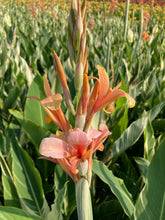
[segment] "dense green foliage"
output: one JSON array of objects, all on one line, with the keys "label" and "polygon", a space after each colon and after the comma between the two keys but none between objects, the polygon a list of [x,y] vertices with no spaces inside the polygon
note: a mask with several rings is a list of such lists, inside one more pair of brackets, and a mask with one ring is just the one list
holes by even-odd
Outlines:
[{"label": "dense green foliage", "polygon": [[[135,13],[137,18],[135,21],[133,11],[128,22],[119,14],[115,16],[107,14],[103,16],[104,10],[100,12],[89,12],[87,18],[87,35],[89,68],[88,75],[97,76],[97,67],[98,63],[105,68],[109,75],[112,89],[122,80],[121,89],[127,92],[137,101],[134,109],[129,109],[125,99],[121,98],[116,101],[115,110],[111,115],[102,113],[96,116],[92,126],[97,127],[101,116],[112,133],[106,141],[104,152],[94,154],[93,173],[91,191],[92,202],[94,213],[94,219],[123,219],[146,219],[146,214],[151,219],[164,219],[165,185],[164,173],[165,167],[162,155],[165,155],[165,50],[165,27],[161,20],[151,16],[148,23],[143,19],[143,8]],[[38,102],[27,98],[32,95],[41,98],[45,97],[42,75],[47,73],[53,93],[62,92],[53,64],[53,49],[58,54],[65,71],[72,95],[74,91],[72,85],[74,77],[70,62],[67,41],[68,30],[67,28],[68,12],[59,10],[57,5],[43,10],[38,7],[34,18],[30,8],[22,4],[18,5],[14,3],[7,5],[0,4],[0,143],[0,219],[8,219],[7,214],[10,206],[11,219],[54,219],[54,214],[59,219],[77,219],[74,183],[67,176],[61,168],[49,161],[41,160],[38,150],[41,140],[57,130],[57,126],[52,123],[48,124],[44,121],[45,113]],[[142,36],[143,31],[151,36],[146,41]],[[154,191],[154,199],[152,203],[151,195]],[[93,26],[91,22],[92,17],[94,21]],[[50,213],[48,207],[53,208]],[[65,104],[62,109],[66,111]],[[147,198],[151,203],[147,204]]]}]

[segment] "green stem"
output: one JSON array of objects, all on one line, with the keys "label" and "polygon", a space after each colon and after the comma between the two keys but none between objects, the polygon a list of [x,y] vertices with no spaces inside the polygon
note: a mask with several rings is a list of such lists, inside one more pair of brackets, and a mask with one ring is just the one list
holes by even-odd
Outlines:
[{"label": "green stem", "polygon": [[131,60],[133,61],[135,57],[137,50],[139,46],[142,34],[143,28],[143,5],[141,5],[141,17],[140,26],[139,35],[136,46],[133,51],[132,53]]},{"label": "green stem", "polygon": [[76,202],[77,206],[78,220],[93,220],[92,206],[91,202],[91,198],[90,194],[89,185],[87,179],[86,179],[82,177],[76,184]]}]

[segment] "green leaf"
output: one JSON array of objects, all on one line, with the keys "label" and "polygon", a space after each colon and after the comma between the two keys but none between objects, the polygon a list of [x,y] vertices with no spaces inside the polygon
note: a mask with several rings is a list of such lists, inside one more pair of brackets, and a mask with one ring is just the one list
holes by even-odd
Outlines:
[{"label": "green leaf", "polygon": [[118,179],[120,178],[114,176],[111,170],[108,169],[102,162],[95,160],[94,159],[92,169],[95,174],[104,182],[108,185],[114,194],[115,194],[124,210],[127,215],[130,216],[132,215],[134,207],[133,201],[131,195],[128,191],[122,179]]},{"label": "green leaf", "polygon": [[143,158],[138,157],[134,157],[134,159],[138,166],[140,170],[144,180],[145,183],[146,181],[146,180],[148,169],[150,162],[147,160]]},{"label": "green leaf", "polygon": [[6,139],[1,130],[0,131],[0,150],[4,156],[5,155],[7,154],[6,142]]},{"label": "green leaf", "polygon": [[43,219],[37,216],[31,215],[23,210],[17,208],[11,207],[5,207],[0,206],[0,219],[7,220],[41,220]]},{"label": "green leaf", "polygon": [[[33,121],[33,122],[41,127],[48,129],[52,129],[55,133],[57,127],[53,122],[49,123],[50,124],[46,123],[44,119],[46,115],[46,113],[43,108],[40,102],[34,99],[28,98],[27,98],[25,106],[24,115],[25,119]],[[28,92],[27,97],[30,96],[34,96],[42,100],[43,99],[46,97],[44,89],[43,80],[43,78],[39,75],[37,75],[32,82]]]},{"label": "green leaf", "polygon": [[13,108],[18,96],[19,96],[19,88],[18,87],[15,87],[11,88],[11,89],[7,97],[4,102],[4,111],[7,112],[9,108]]},{"label": "green leaf", "polygon": [[49,209],[46,201],[44,197],[42,186],[41,178],[38,172],[34,166],[34,164],[32,160],[28,155],[19,145],[17,141],[13,135],[12,140],[12,151],[13,165],[12,163],[13,171],[13,175],[17,191],[25,210],[29,211],[27,212],[34,215],[38,215],[44,218],[48,213]]},{"label": "green leaf", "polygon": [[30,69],[25,59],[20,56],[19,59],[20,65],[20,69],[23,74],[24,74],[24,77],[27,81],[29,87],[32,82],[34,76],[30,70]]},{"label": "green leaf", "polygon": [[[42,127],[44,127],[46,123],[44,120],[44,118],[46,114],[42,107],[40,102],[36,100],[28,98],[27,98],[25,107],[24,114],[25,119],[26,119],[30,120],[34,122]],[[44,90],[43,80],[41,76],[39,75],[37,75],[32,82],[28,92],[27,97],[29,96],[34,96],[42,100],[43,99],[46,97]]]},{"label": "green leaf", "polygon": [[148,121],[147,125],[144,131],[144,158],[150,161],[151,161],[151,160],[155,153],[155,141],[154,132],[151,124],[149,120]]},{"label": "green leaf", "polygon": [[140,137],[142,134],[147,124],[147,118],[141,118],[131,124],[123,133],[120,138],[116,140],[113,146],[111,155],[108,159],[107,161],[108,161],[116,156],[118,156],[126,150],[131,146],[136,143],[136,142]]},{"label": "green leaf", "polygon": [[46,130],[47,129],[41,127],[35,123],[29,120],[27,120],[23,119],[23,115],[18,111],[14,110],[10,110],[10,113],[17,118],[17,119],[22,126],[25,132],[28,137],[32,142],[34,145],[38,147],[40,144],[42,139],[46,137],[50,136],[50,132]]},{"label": "green leaf", "polygon": [[[112,134],[113,139],[115,140],[121,136],[121,135],[127,127],[128,123],[128,107],[129,106],[123,105],[127,103],[127,99],[124,97],[122,97],[118,99],[117,98],[115,106],[115,110],[113,114],[114,115],[120,111],[120,110],[124,110],[122,117],[120,118],[118,123],[117,124],[114,128]],[[120,76],[122,80],[121,90],[125,90],[123,91],[127,92],[127,87],[125,83],[124,78],[121,76]],[[125,107],[125,109],[122,108]]]},{"label": "green leaf", "polygon": [[146,219],[153,220],[157,219],[161,220],[165,219],[165,177],[164,173],[165,167],[164,159],[165,151],[165,140],[164,140],[159,147],[159,148],[150,164],[149,168],[148,169],[147,181],[145,186],[143,190],[142,190],[138,199],[135,206],[134,217],[134,219],[142,220]]},{"label": "green leaf", "polygon": [[161,103],[155,106],[145,114],[144,115],[149,117],[150,122],[152,122],[164,107],[165,106],[165,102],[161,102]]},{"label": "green leaf", "polygon": [[11,173],[9,168],[5,160],[1,154],[0,152],[0,162],[2,174],[2,180],[3,190],[4,202],[6,206],[11,206],[21,208],[20,200],[19,199],[15,185],[14,180]]},{"label": "green leaf", "polygon": [[64,212],[65,216],[69,217],[72,213],[74,210],[76,206],[75,193],[75,186],[74,182],[70,179],[70,181],[67,180],[69,180],[68,176],[65,171],[61,168],[61,166],[57,164],[55,168],[54,183],[55,181],[55,195],[58,197],[63,187],[65,186],[66,182],[67,182],[65,195],[63,195],[63,199],[62,199],[64,207]]}]

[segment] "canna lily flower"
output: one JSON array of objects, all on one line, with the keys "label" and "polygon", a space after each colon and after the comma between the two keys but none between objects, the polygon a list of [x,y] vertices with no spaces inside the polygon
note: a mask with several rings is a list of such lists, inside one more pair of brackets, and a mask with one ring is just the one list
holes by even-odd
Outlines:
[{"label": "canna lily flower", "polygon": [[[61,165],[61,166],[70,177],[76,182],[81,178],[81,175],[85,175],[90,173],[92,168],[92,155],[97,149],[102,151],[104,148],[103,143],[107,137],[110,133],[106,125],[101,124],[99,130],[97,130],[90,128],[88,134],[84,132],[80,129],[76,128],[72,131],[66,135],[58,132],[54,135],[48,138],[43,139],[40,145],[40,149],[39,150],[40,154],[44,156],[44,158]],[[83,163],[83,169],[81,166]],[[85,163],[85,168],[84,166]]]},{"label": "canna lily flower", "polygon": [[61,104],[62,98],[63,97],[59,94],[52,95],[52,94],[49,83],[48,82],[46,75],[45,74],[43,78],[44,80],[44,87],[45,93],[47,97],[45,99],[41,100],[39,98],[32,96],[28,98],[33,98],[39,101],[42,105],[44,109],[47,113],[47,115],[45,118],[46,122],[48,123],[51,121],[53,121],[63,132],[68,133],[71,128],[71,126],[67,120],[60,106]]},{"label": "canna lily flower", "polygon": [[[92,120],[93,115],[97,112],[102,109],[104,109],[105,112],[109,113],[113,112],[114,108],[114,107],[112,103],[120,97],[126,97],[129,101],[129,108],[130,108],[134,107],[135,103],[135,100],[128,94],[122,90],[118,89],[120,87],[121,83],[120,83],[113,89],[109,88],[109,78],[104,68],[98,65],[97,67],[98,69],[99,79],[97,78],[95,78],[97,81],[94,87],[89,100],[87,111],[86,121],[84,129],[85,132],[87,132],[89,128],[90,124]],[[95,77],[88,77],[90,78],[88,79],[93,78]],[[105,107],[110,106],[107,108]]]},{"label": "canna lily flower", "polygon": [[144,41],[148,41],[151,36],[148,34],[148,31],[143,31],[142,36],[142,37]]}]

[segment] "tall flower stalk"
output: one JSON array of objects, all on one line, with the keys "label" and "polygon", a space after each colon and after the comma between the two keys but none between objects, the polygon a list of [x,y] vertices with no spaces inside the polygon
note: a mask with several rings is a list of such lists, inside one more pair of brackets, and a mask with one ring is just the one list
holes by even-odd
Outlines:
[{"label": "tall flower stalk", "polygon": [[[63,67],[55,51],[54,52],[54,60],[56,71],[63,89],[63,96],[60,94],[52,94],[50,86],[46,74],[43,78],[46,97],[42,100],[36,97],[30,97],[39,101],[48,115],[44,118],[48,124],[51,120],[60,128],[55,134],[51,134],[51,136],[43,139],[40,145],[39,151],[43,158],[51,161],[60,165],[73,180],[75,182],[78,219],[83,220],[93,219],[90,192],[90,187],[92,167],[92,158],[93,154],[96,150],[103,151],[104,147],[103,143],[111,133],[108,129],[106,125],[101,123],[98,129],[91,128],[91,123],[94,115],[102,109],[108,114],[112,113],[115,107],[113,103],[116,100],[121,97],[126,97],[129,101],[129,107],[132,108],[135,104],[135,100],[128,94],[122,90],[119,89],[121,82],[114,88],[109,88],[109,78],[104,68],[98,65],[98,77],[92,77],[87,75],[87,56],[86,35],[86,0],[81,3],[80,1],[72,0],[69,21],[69,33],[68,37],[70,58],[74,67],[75,64],[75,72],[73,72],[75,79],[75,87],[76,93],[75,97],[78,101],[76,105],[73,104],[71,96]],[[75,125],[71,124],[63,112],[61,106],[63,99],[63,97],[71,113],[75,119]],[[96,81],[92,89],[89,82],[91,79]]]}]

